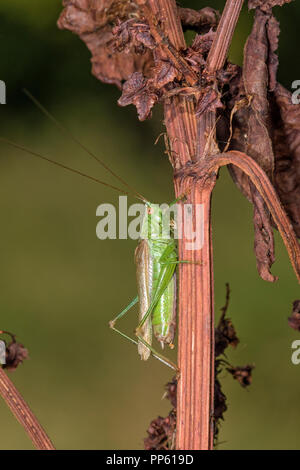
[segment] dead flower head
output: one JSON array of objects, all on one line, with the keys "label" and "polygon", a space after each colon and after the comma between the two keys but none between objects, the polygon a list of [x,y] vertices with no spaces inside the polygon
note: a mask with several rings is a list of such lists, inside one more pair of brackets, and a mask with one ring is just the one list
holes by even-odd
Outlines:
[{"label": "dead flower head", "polygon": [[6,345],[6,363],[2,367],[13,372],[18,366],[20,364],[26,359],[28,359],[28,350],[24,346],[24,345],[16,341],[16,337],[15,335],[5,331],[1,331],[0,333],[9,335],[11,337],[11,341]]}]

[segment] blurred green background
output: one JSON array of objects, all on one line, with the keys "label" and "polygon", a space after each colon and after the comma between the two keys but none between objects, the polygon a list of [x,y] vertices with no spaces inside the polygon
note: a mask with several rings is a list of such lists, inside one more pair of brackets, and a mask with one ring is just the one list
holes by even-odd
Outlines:
[{"label": "blurred green background", "polygon": [[[142,364],[134,347],[108,330],[108,321],[126,305],[136,292],[133,254],[136,243],[130,240],[101,241],[96,238],[96,207],[103,202],[118,203],[118,194],[1,144],[0,175],[1,250],[0,288],[1,328],[15,332],[30,351],[30,358],[11,377],[45,427],[58,449],[141,449],[150,419],[168,414],[171,405],[162,398],[164,385],[172,376],[172,372],[153,359]],[[151,121],[139,123],[134,107],[120,108],[116,102],[120,93],[115,87],[99,83],[90,73],[89,52],[81,41],[69,32],[57,30],[56,21],[62,9],[61,0],[2,0],[0,6],[0,45],[1,55],[0,78],[7,83],[7,105],[0,106],[2,135],[74,167],[111,181],[96,164],[62,134],[28,100],[21,91],[25,86],[85,143],[104,158],[111,167],[151,200],[165,202],[173,199],[171,169],[162,142],[154,146],[155,139],[162,130],[161,111],[157,108]],[[291,342],[300,336],[286,324],[293,300],[299,297],[299,289],[282,242],[276,232],[276,262],[272,270],[280,279],[274,286],[258,278],[253,250],[252,209],[230,180],[226,170],[222,170],[213,198],[213,222],[216,310],[217,319],[225,297],[225,282],[229,282],[232,290],[229,312],[241,340],[238,350],[229,353],[233,364],[255,363],[254,380],[248,392],[227,376],[222,379],[229,406],[220,434],[220,449],[300,449],[298,421],[300,414],[300,367],[291,364]],[[279,78],[288,89],[300,75],[297,45],[298,24],[300,5],[295,3],[273,10],[281,22],[280,61]],[[0,449],[32,449],[30,442],[1,399],[0,404],[1,427]],[[250,30],[252,14],[244,7],[231,50],[231,59],[241,64],[243,44]],[[136,323],[136,310],[122,324],[123,329],[131,333]],[[190,0],[181,3],[198,9],[207,6],[207,2]],[[222,9],[225,1],[211,1],[208,5]]]}]

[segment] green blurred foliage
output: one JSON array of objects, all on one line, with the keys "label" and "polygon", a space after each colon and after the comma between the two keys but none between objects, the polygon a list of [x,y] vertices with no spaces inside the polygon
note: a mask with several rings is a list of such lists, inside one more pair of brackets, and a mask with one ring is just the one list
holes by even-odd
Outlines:
[{"label": "green blurred foliage", "polygon": [[[126,305],[136,293],[133,257],[135,242],[128,240],[99,241],[95,236],[96,208],[102,202],[118,203],[118,194],[9,148],[1,144],[0,176],[1,244],[0,296],[1,300],[1,328],[14,331],[30,351],[30,359],[13,374],[12,378],[43,424],[59,449],[118,449],[141,448],[149,421],[159,415],[166,415],[170,407],[162,398],[164,385],[172,376],[172,372],[153,359],[143,364],[138,358],[136,350],[108,329],[107,322]],[[90,73],[89,53],[84,44],[69,32],[57,30],[56,21],[62,8],[60,0],[2,0],[0,5],[1,41],[1,79],[7,83],[8,105],[0,107],[2,135],[74,167],[111,181],[110,177],[52,125],[21,93],[25,86],[40,100],[86,144],[105,159],[113,169],[151,200],[164,202],[173,199],[172,175],[162,142],[154,147],[154,140],[162,130],[161,111],[157,108],[152,120],[139,124],[134,107],[118,108],[116,101],[120,93],[116,88],[99,83]],[[276,234],[277,260],[272,271],[280,277],[275,285],[266,284],[258,277],[253,252],[252,208],[233,184],[224,168],[221,172],[213,200],[213,227],[215,272],[216,316],[224,302],[226,282],[230,282],[232,293],[229,312],[242,343],[228,358],[235,364],[255,363],[254,380],[249,392],[243,390],[228,376],[223,381],[229,407],[221,432],[219,449],[300,449],[298,433],[300,367],[291,364],[291,342],[300,336],[288,327],[287,320],[293,300],[299,297],[299,289],[282,242]],[[296,46],[297,24],[300,8],[296,2],[274,12],[281,22],[280,63],[279,78],[286,87],[300,77]],[[31,443],[1,400],[1,449],[31,449]],[[251,28],[252,15],[244,7],[230,52],[231,60],[242,63],[243,44]],[[123,329],[131,333],[136,323],[136,310],[123,323]],[[205,2],[191,1],[182,4],[197,8],[208,6]],[[208,5],[221,9],[225,1],[214,1]]]}]

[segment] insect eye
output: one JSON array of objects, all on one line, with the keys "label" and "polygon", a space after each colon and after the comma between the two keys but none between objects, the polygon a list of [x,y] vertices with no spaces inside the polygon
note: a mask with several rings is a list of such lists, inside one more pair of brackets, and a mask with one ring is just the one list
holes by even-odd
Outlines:
[{"label": "insect eye", "polygon": [[150,208],[147,208],[147,213],[150,215],[153,213],[152,208],[148,207]]}]

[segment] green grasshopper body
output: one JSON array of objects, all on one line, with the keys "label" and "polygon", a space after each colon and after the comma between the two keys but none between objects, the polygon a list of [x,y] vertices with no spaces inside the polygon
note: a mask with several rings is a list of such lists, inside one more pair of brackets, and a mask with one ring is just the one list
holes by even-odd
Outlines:
[{"label": "green grasshopper body", "polygon": [[[150,346],[152,342],[152,329],[157,340],[161,343],[162,347],[167,343],[172,348],[176,326],[176,276],[175,272],[177,260],[177,252],[175,242],[173,238],[167,239],[161,236],[162,232],[162,220],[163,214],[160,208],[147,202],[146,207],[146,211],[141,229],[141,239],[135,251],[135,257],[138,295],[139,301],[139,318],[140,322],[136,333],[141,336]],[[151,351],[143,343],[139,342],[138,349],[140,355],[143,360],[147,360]],[[147,234],[150,224],[152,227],[151,238],[146,239]]]},{"label": "green grasshopper body", "polygon": [[[135,251],[136,274],[138,295],[133,300],[115,319],[110,322],[110,327],[127,339],[138,345],[138,352],[142,360],[147,360],[151,354],[170,367],[177,370],[176,366],[166,358],[155,351],[152,347],[152,341],[153,333],[163,348],[166,343],[172,348],[176,327],[176,267],[178,263],[177,250],[174,238],[170,236],[170,225],[166,229],[163,223],[164,213],[160,207],[147,201],[145,205],[145,214],[141,225],[140,240]],[[135,331],[138,341],[134,340],[115,328],[116,322],[126,314],[138,301],[139,303],[139,323]]]}]

